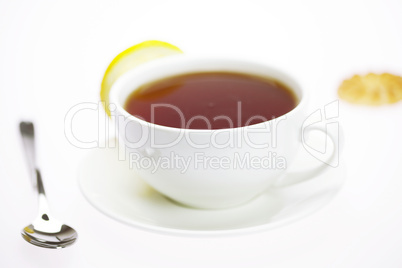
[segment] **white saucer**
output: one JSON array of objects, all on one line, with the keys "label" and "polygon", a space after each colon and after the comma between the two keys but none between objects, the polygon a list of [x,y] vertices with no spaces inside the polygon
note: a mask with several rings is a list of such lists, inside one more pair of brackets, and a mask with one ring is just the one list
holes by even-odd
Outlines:
[{"label": "white saucer", "polygon": [[[278,227],[300,219],[314,212],[328,204],[340,190],[346,176],[344,165],[334,168],[328,167],[325,171],[314,175],[309,181],[282,188],[276,188],[257,197],[248,203],[235,208],[216,210],[195,209],[183,206],[171,201],[141,181],[129,167],[128,161],[118,161],[118,148],[107,148],[105,149],[94,149],[83,162],[79,171],[79,181],[82,192],[89,202],[100,211],[110,217],[133,226],[146,230],[168,234],[205,236],[218,235],[240,234],[265,230]],[[294,178],[306,171],[306,167],[311,170],[314,165],[319,165],[321,163],[301,148],[297,162],[292,169]]]}]

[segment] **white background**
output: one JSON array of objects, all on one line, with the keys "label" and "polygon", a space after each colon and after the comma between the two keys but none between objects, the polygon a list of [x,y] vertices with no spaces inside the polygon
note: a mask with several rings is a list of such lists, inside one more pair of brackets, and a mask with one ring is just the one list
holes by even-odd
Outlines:
[{"label": "white background", "polygon": [[[279,229],[251,235],[225,238],[186,238],[154,234],[127,226],[105,216],[93,208],[80,193],[77,181],[77,167],[89,150],[73,147],[64,136],[64,117],[71,107],[82,102],[97,102],[101,79],[109,62],[122,50],[144,40],[157,39],[173,43],[189,54],[205,53],[236,55],[262,60],[291,74],[306,88],[311,91],[311,112],[336,99],[336,90],[342,80],[356,73],[379,72],[386,71],[402,75],[402,1],[217,1],[117,1],[76,1],[0,0],[0,220],[0,267],[306,267],[402,267],[402,102],[386,107],[362,107],[340,102],[340,121],[344,128],[346,141],[342,162],[347,165],[348,177],[342,191],[330,205],[310,217]],[[37,124],[38,156],[49,198],[56,216],[79,230],[79,241],[73,246],[63,250],[50,250],[34,247],[20,237],[20,230],[34,218],[36,211],[36,195],[30,184],[18,132],[18,121],[31,118]],[[75,120],[73,126],[76,136],[83,140],[98,139],[97,114],[89,113]]]}]

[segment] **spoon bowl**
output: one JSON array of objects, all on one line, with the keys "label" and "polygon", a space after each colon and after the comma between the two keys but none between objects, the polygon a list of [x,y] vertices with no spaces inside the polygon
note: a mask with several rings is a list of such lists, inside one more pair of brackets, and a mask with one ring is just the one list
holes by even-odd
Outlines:
[{"label": "spoon bowl", "polygon": [[42,247],[51,248],[63,248],[68,246],[72,244],[76,241],[77,237],[77,233],[74,229],[69,226],[64,224],[60,224],[57,220],[48,220],[48,221],[41,219],[41,222],[36,220],[35,219],[34,224],[31,224],[22,229],[21,232],[22,237],[28,242],[34,245]]}]

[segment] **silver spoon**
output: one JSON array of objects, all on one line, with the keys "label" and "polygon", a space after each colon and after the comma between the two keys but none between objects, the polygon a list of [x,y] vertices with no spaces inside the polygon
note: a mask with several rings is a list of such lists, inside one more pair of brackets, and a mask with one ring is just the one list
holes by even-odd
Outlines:
[{"label": "silver spoon", "polygon": [[50,215],[49,206],[47,201],[43,184],[40,172],[36,164],[35,157],[35,146],[34,125],[30,122],[20,122],[20,130],[28,161],[33,182],[37,186],[39,203],[39,213],[33,223],[25,227],[21,232],[23,238],[28,242],[34,245],[46,248],[64,248],[74,243],[77,238],[77,232],[72,228],[62,223]]}]

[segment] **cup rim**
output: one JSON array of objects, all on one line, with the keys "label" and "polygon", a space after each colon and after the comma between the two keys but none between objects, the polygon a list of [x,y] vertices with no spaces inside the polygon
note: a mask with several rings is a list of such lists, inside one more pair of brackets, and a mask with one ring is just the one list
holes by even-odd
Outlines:
[{"label": "cup rim", "polygon": [[[143,64],[132,69],[121,75],[112,86],[109,95],[109,103],[115,105],[115,109],[111,109],[113,115],[117,113],[122,115],[130,120],[136,121],[141,124],[151,126],[156,129],[173,132],[183,131],[188,132],[196,132],[207,133],[216,131],[243,130],[252,127],[257,127],[262,126],[274,120],[281,120],[297,113],[306,104],[307,100],[306,92],[295,79],[278,68],[268,65],[264,62],[241,58],[216,56],[209,57],[201,56],[192,56],[180,54],[154,60]],[[295,92],[294,85],[300,92],[300,96],[297,96],[298,102],[296,106],[290,111],[278,117],[259,123],[240,127],[216,129],[193,129],[170,127],[157,124],[146,121],[128,113],[119,100],[119,95],[124,85],[132,81],[134,75],[135,76],[141,74],[141,72],[152,72],[152,69],[160,65],[179,64],[184,64],[195,61],[219,61],[238,64],[250,64],[255,66],[264,68],[273,72],[291,82],[294,86],[293,87],[288,86],[296,96]],[[287,85],[289,84],[282,80],[275,77],[271,77]],[[170,76],[168,75],[159,77],[158,79],[162,79]],[[185,74],[187,72],[180,72],[176,75]],[[187,73],[195,73],[196,71]]]}]

